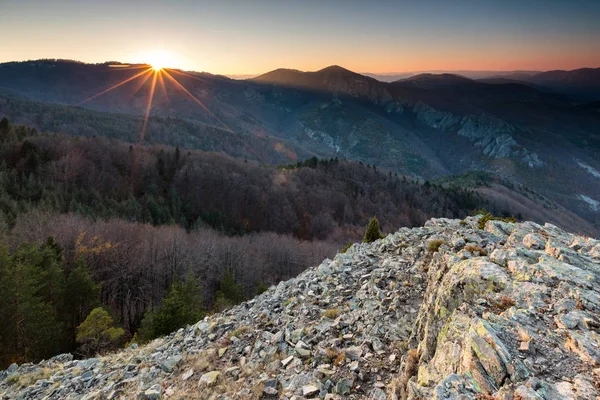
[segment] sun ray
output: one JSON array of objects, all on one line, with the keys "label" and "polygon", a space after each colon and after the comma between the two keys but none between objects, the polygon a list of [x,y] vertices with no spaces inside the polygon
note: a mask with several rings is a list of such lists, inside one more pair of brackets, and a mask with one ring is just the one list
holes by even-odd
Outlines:
[{"label": "sun ray", "polygon": [[201,102],[182,85],[166,70],[168,69],[163,69],[162,71],[178,88],[184,92],[190,97],[199,105],[205,110],[223,126],[226,131],[234,135],[244,146],[248,151],[254,155],[259,161],[264,162],[262,158],[241,136],[230,128],[213,113]]},{"label": "sun ray", "polygon": [[158,76],[159,81],[159,85],[160,85],[164,100],[166,104],[169,115],[170,118],[171,116],[171,105],[169,97],[166,88],[165,81],[164,83],[163,71],[159,71]]},{"label": "sun ray", "polygon": [[107,71],[123,71],[127,70],[144,69],[142,68],[148,69],[151,67],[150,66],[146,64],[143,65],[135,66],[117,67],[109,66],[109,70]]},{"label": "sun ray", "polygon": [[206,82],[206,80],[192,75],[179,70],[169,69],[172,72],[197,80],[202,82]]},{"label": "sun ray", "polygon": [[233,132],[233,131],[199,100],[183,86],[167,71],[165,69],[164,72],[169,79],[180,89],[190,97],[194,101],[199,105],[206,111],[216,120],[228,131]]},{"label": "sun ray", "polygon": [[154,71],[153,77],[149,95],[148,98],[145,116],[144,119],[142,129],[140,136],[140,144],[143,144],[151,108],[154,94],[158,75],[160,71]]},{"label": "sun ray", "polygon": [[76,107],[89,101],[94,99],[127,83],[151,71],[152,70],[148,69],[146,70],[141,72],[116,84],[80,102],[71,106],[72,107]]},{"label": "sun ray", "polygon": [[152,75],[153,74],[149,74],[145,76],[138,84],[133,91],[133,92],[130,97],[134,97],[138,92],[146,83],[150,78]]}]

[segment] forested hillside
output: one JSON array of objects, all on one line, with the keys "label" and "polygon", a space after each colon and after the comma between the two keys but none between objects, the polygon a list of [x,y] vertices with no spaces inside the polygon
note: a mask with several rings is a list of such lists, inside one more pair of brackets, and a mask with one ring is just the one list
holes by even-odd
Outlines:
[{"label": "forested hillside", "polygon": [[215,153],[207,153],[163,146],[139,147],[103,138],[84,139],[61,135],[37,135],[25,128],[15,127],[3,134],[1,184],[3,210],[10,224],[21,210],[36,207],[59,212],[76,212],[94,218],[118,217],[133,221],[160,224],[177,223],[189,230],[205,225],[229,234],[264,231],[295,235],[301,239],[324,239],[334,234],[345,235],[344,239],[357,234],[373,214],[379,216],[385,228],[419,225],[433,215],[458,217],[487,205],[485,199],[470,189],[427,185],[360,163],[335,159],[323,160],[311,159],[301,163],[281,167],[265,166]]},{"label": "forested hillside", "polygon": [[311,157],[313,153],[293,145],[281,138],[270,137],[265,135],[257,136],[242,130],[235,132],[198,121],[170,116],[151,116],[147,124],[144,137],[139,137],[143,124],[143,116],[129,114],[100,112],[78,107],[69,107],[61,104],[43,103],[6,96],[0,93],[0,115],[8,115],[13,122],[32,127],[45,132],[58,132],[75,136],[92,137],[101,136],[137,144],[163,144],[207,151],[223,152],[234,157],[245,157],[267,163],[284,163],[298,158],[302,159]]},{"label": "forested hillside", "polygon": [[[272,166],[220,154],[162,146],[140,146],[105,138],[78,138],[65,135],[41,134],[26,126],[14,125],[3,119],[0,124],[0,233],[2,240],[0,275],[0,354],[2,367],[14,361],[38,360],[66,350],[88,354],[91,339],[81,334],[82,327],[101,323],[116,337],[101,349],[122,345],[138,332],[137,340],[150,339],[197,320],[202,314],[223,308],[250,297],[282,279],[288,279],[341,249],[349,241],[359,241],[371,216],[378,216],[385,234],[402,226],[417,226],[434,216],[463,217],[482,207],[500,215],[530,215],[537,209],[516,207],[525,197],[498,196],[505,187],[485,179],[476,185],[459,180],[437,184],[417,181],[353,161],[313,158],[293,164]],[[100,306],[109,312],[92,311]],[[42,338],[37,333],[41,330],[48,333]]]},{"label": "forested hillside", "polygon": [[[280,164],[301,161],[311,157],[349,159],[423,180],[433,180],[474,171],[486,171],[503,180],[532,189],[575,214],[563,219],[567,224],[572,219],[588,221],[579,227],[565,227],[584,233],[597,232],[600,226],[598,171],[598,131],[599,115],[594,104],[579,104],[566,94],[551,93],[529,84],[480,82],[451,74],[425,74],[391,83],[381,82],[338,66],[331,66],[312,73],[280,69],[249,80],[235,80],[216,75],[170,69],[157,74],[158,88],[152,97],[152,71],[146,65],[134,65],[129,69],[111,68],[110,63],[87,64],[66,60],[40,60],[0,64],[0,115],[43,131],[89,137],[104,136],[136,144],[156,144],[218,152],[267,164]],[[581,71],[570,71],[567,76],[579,76]],[[149,118],[146,128],[143,121],[147,113]]]}]

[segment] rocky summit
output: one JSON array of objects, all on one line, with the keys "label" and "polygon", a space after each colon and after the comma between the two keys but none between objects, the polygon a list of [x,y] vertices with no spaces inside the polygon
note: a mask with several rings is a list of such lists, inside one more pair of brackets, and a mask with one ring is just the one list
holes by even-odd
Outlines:
[{"label": "rocky summit", "polygon": [[77,360],[67,353],[36,364],[12,365],[0,374],[0,397],[4,399],[181,399],[251,399],[255,398],[304,399],[597,399],[600,393],[600,241],[571,234],[549,224],[542,226],[531,222],[513,223],[491,220],[481,229],[480,216],[461,220],[433,219],[420,228],[403,229],[371,244],[354,244],[348,251],[270,289],[258,297],[150,343],[91,359]]}]

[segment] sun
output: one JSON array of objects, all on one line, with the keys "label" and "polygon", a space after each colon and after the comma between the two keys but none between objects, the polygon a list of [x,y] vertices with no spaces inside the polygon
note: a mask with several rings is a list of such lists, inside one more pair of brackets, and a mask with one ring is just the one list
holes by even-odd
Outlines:
[{"label": "sun", "polygon": [[154,51],[156,52],[151,52],[145,55],[144,59],[151,67],[153,71],[157,72],[169,67],[171,68],[175,66],[176,61],[174,57],[169,53],[160,51]]}]

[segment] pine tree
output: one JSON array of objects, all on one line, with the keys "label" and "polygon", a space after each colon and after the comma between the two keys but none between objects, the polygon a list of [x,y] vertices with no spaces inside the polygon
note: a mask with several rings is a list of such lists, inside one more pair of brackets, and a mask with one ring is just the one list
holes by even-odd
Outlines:
[{"label": "pine tree", "polygon": [[219,291],[223,294],[225,298],[231,301],[236,304],[244,300],[243,287],[236,283],[233,273],[229,270],[227,270],[224,275],[223,278],[219,284]]},{"label": "pine tree", "polygon": [[197,322],[204,314],[201,298],[201,294],[196,282],[190,277],[182,284],[175,279],[168,292],[159,305],[154,311],[147,312],[142,321],[139,332],[139,336],[142,341],[150,340],[159,336],[166,335],[186,325]]},{"label": "pine tree", "polygon": [[59,351],[60,340],[62,331],[60,323],[57,318],[58,312],[57,308],[62,292],[62,272],[54,254],[50,253],[43,247],[29,245],[21,247],[16,254],[11,256],[6,248],[0,250],[0,314],[2,322],[0,326],[0,368],[11,362],[34,361],[51,356]]},{"label": "pine tree", "polygon": [[8,133],[9,127],[10,125],[8,119],[5,117],[3,117],[0,121],[0,134],[4,134]]},{"label": "pine tree", "polygon": [[375,241],[384,237],[381,232],[379,223],[376,217],[373,217],[369,222],[366,229],[363,241],[365,243],[370,243]]},{"label": "pine tree", "polygon": [[67,329],[71,337],[75,338],[76,329],[88,314],[92,310],[99,304],[99,299],[100,287],[93,280],[85,263],[84,259],[80,257],[76,261],[66,280],[65,295],[63,310],[64,318],[67,324]]}]

